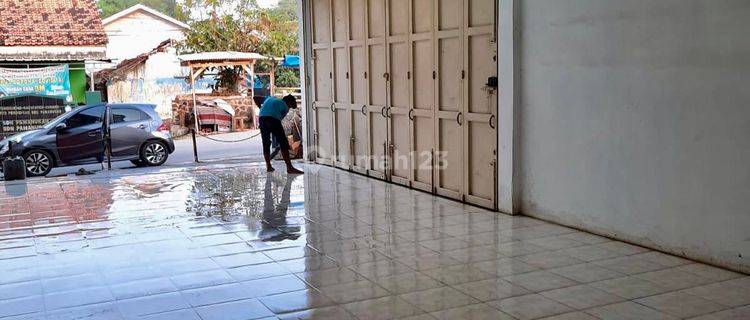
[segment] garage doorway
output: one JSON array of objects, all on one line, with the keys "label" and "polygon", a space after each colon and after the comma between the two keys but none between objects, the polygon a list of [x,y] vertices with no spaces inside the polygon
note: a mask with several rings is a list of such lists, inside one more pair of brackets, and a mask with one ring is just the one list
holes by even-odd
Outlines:
[{"label": "garage doorway", "polygon": [[309,22],[303,32],[309,44],[307,60],[311,120],[315,162],[357,172],[403,185],[496,210],[497,114],[497,89],[490,79],[497,76],[496,0],[310,0],[304,2],[305,19]]}]

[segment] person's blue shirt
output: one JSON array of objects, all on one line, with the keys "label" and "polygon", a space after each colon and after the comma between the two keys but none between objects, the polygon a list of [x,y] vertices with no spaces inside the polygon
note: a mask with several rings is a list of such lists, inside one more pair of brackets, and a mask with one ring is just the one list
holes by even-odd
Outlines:
[{"label": "person's blue shirt", "polygon": [[289,110],[285,102],[281,99],[273,97],[268,97],[262,104],[260,111],[259,116],[264,117],[262,116],[272,117],[281,120],[286,116]]}]

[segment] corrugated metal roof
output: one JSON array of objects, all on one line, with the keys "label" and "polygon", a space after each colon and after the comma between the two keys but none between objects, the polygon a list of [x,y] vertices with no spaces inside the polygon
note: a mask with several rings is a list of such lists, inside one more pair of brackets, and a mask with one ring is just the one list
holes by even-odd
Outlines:
[{"label": "corrugated metal roof", "polygon": [[207,52],[191,54],[182,55],[178,57],[183,63],[190,62],[212,62],[235,61],[243,61],[254,60],[269,59],[264,56],[257,53],[240,52],[230,51],[220,51],[218,52]]}]

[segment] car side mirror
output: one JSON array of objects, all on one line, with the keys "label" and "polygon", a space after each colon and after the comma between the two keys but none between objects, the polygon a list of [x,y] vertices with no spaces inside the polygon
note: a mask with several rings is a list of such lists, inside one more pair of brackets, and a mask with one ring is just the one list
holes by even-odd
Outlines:
[{"label": "car side mirror", "polygon": [[63,130],[67,129],[67,125],[63,122],[64,123],[60,123],[55,126],[55,130],[58,131],[65,131]]}]

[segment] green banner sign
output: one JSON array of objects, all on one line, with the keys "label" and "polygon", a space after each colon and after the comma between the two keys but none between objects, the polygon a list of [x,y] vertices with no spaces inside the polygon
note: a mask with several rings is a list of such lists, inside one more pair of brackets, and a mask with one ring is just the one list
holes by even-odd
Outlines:
[{"label": "green banner sign", "polygon": [[55,96],[64,98],[68,102],[72,102],[72,97],[70,87],[70,83],[69,68],[67,64],[41,68],[26,69],[0,68],[0,97],[7,96],[14,96],[28,94],[37,94],[49,96]]}]

